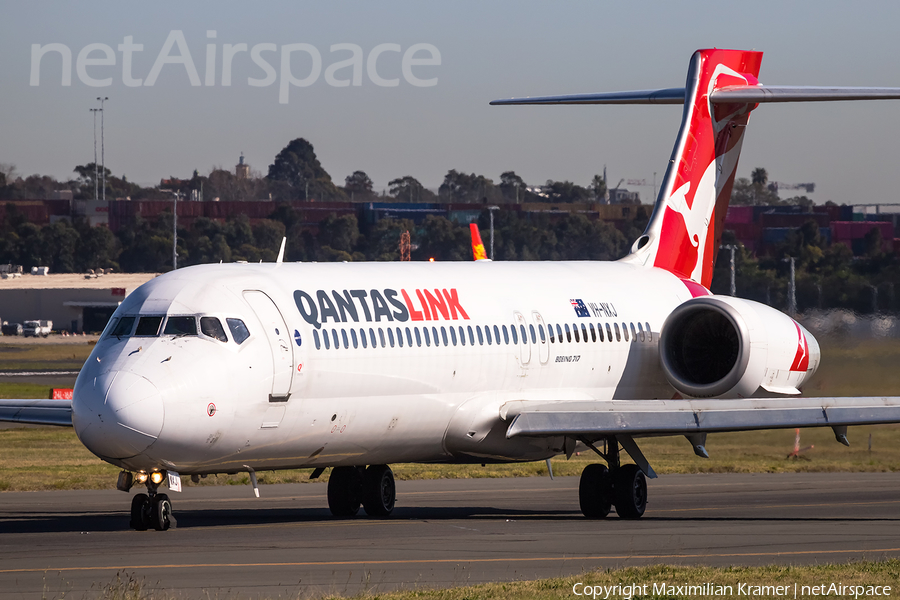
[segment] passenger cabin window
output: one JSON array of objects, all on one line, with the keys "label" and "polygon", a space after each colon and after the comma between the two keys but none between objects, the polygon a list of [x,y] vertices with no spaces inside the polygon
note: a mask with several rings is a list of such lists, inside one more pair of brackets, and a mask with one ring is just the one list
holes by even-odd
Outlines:
[{"label": "passenger cabin window", "polygon": [[459,326],[459,337],[461,345],[465,346],[466,344],[466,335],[465,330],[463,326]]},{"label": "passenger cabin window", "polygon": [[611,329],[609,323],[606,323],[605,328],[606,326],[607,338],[611,343],[613,340],[613,335],[612,337]]},{"label": "passenger cabin window", "polygon": [[614,323],[615,334],[616,336],[616,341],[621,341],[621,335],[618,323]]},{"label": "passenger cabin window", "polygon": [[484,345],[484,340],[481,328],[480,326],[476,326],[476,330],[478,338],[479,345]]},{"label": "passenger cabin window", "polygon": [[112,329],[109,335],[117,337],[117,338],[126,337],[130,335],[136,319],[132,316],[127,316],[119,319],[118,321]]},{"label": "passenger cabin window", "polygon": [[624,338],[624,341],[629,341],[629,334],[627,324],[623,322],[622,325],[623,334]]},{"label": "passenger cabin window", "polygon": [[549,340],[551,344],[556,342],[554,330],[552,324],[548,324],[547,327],[547,331],[549,336]]},{"label": "passenger cabin window", "polygon": [[492,340],[491,331],[489,326],[485,326],[484,331],[485,336],[487,344],[490,345],[492,344]]},{"label": "passenger cabin window", "polygon": [[[388,328],[387,331],[388,340],[391,348],[395,347],[395,341],[392,329]],[[402,346],[402,335],[400,338],[401,348]]]},{"label": "passenger cabin window", "polygon": [[604,341],[603,325],[599,323],[597,325],[597,332],[599,341],[602,342]]},{"label": "passenger cabin window", "polygon": [[219,319],[215,317],[200,317],[200,329],[203,334],[222,342],[226,342],[229,340]]},{"label": "passenger cabin window", "polygon": [[[321,340],[319,335],[318,330],[313,330],[313,336],[315,345],[317,350],[322,348],[321,347]],[[326,344],[327,342],[327,337],[326,339]]]},{"label": "passenger cabin window", "polygon": [[652,331],[650,327],[649,322],[645,322],[645,324],[647,335],[647,340],[648,342],[652,342]]},{"label": "passenger cabin window", "polygon": [[456,330],[452,325],[449,329],[451,341],[452,341],[453,346],[457,346],[458,342],[457,337]]},{"label": "passenger cabin window", "polygon": [[160,334],[159,332],[163,317],[159,316],[148,316],[140,318],[134,335],[137,337],[154,337]]},{"label": "passenger cabin window", "polygon": [[635,327],[633,323],[629,323],[631,332],[631,336],[634,341],[637,341],[637,336],[635,332]]},{"label": "passenger cabin window", "polygon": [[518,339],[516,326],[511,324],[510,328],[512,340],[514,345],[518,345]]},{"label": "passenger cabin window", "polygon": [[503,325],[502,328],[504,341],[507,346],[510,342],[510,340],[508,330],[506,325]]}]

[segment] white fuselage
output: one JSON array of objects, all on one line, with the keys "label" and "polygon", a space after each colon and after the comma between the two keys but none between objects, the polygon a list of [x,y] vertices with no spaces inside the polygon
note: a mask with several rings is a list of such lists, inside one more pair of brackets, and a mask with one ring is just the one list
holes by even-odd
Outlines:
[{"label": "white fuselage", "polygon": [[[184,474],[406,462],[482,462],[540,460],[562,452],[562,439],[506,439],[503,406],[512,401],[590,400],[671,398],[675,393],[663,375],[658,362],[658,333],[669,312],[692,296],[688,286],[669,272],[621,263],[576,262],[502,263],[485,261],[468,263],[233,264],[190,267],[163,275],[141,286],[122,303],[77,379],[73,403],[73,423],[82,442],[99,457],[130,470],[170,469]],[[227,342],[202,333],[206,318],[197,334],[164,333],[172,317],[212,317],[222,324]],[[144,317],[161,317],[160,335],[137,323]],[[240,319],[250,335],[239,344],[231,324]]]}]

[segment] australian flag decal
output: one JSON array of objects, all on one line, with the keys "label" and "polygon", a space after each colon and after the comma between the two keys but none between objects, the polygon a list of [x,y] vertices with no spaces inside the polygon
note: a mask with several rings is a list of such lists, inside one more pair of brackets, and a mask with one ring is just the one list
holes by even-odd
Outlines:
[{"label": "australian flag decal", "polygon": [[570,301],[578,317],[590,317],[590,314],[582,299],[571,299]]}]

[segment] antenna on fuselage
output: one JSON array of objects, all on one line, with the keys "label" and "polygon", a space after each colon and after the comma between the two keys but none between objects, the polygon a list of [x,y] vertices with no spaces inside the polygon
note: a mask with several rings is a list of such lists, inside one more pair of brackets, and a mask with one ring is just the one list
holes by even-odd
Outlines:
[{"label": "antenna on fuselage", "polygon": [[283,261],[285,251],[286,241],[286,237],[283,237],[281,245],[277,259],[276,258],[276,263],[282,263]]}]

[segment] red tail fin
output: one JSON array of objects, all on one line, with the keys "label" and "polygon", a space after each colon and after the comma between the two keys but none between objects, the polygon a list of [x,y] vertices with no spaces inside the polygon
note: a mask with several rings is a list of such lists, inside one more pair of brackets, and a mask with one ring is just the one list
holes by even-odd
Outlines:
[{"label": "red tail fin", "polygon": [[711,101],[710,96],[714,90],[729,86],[757,86],[762,52],[730,50],[699,50],[692,57],[686,86],[683,122],[654,211],[646,232],[636,241],[629,259],[664,269],[708,287],[711,283],[715,258],[734,180],[744,132],[750,113],[758,105],[743,102],[727,103]]},{"label": "red tail fin", "polygon": [[476,223],[470,223],[471,241],[474,259],[476,261],[483,260],[487,260],[486,252],[480,234],[478,227]]}]

